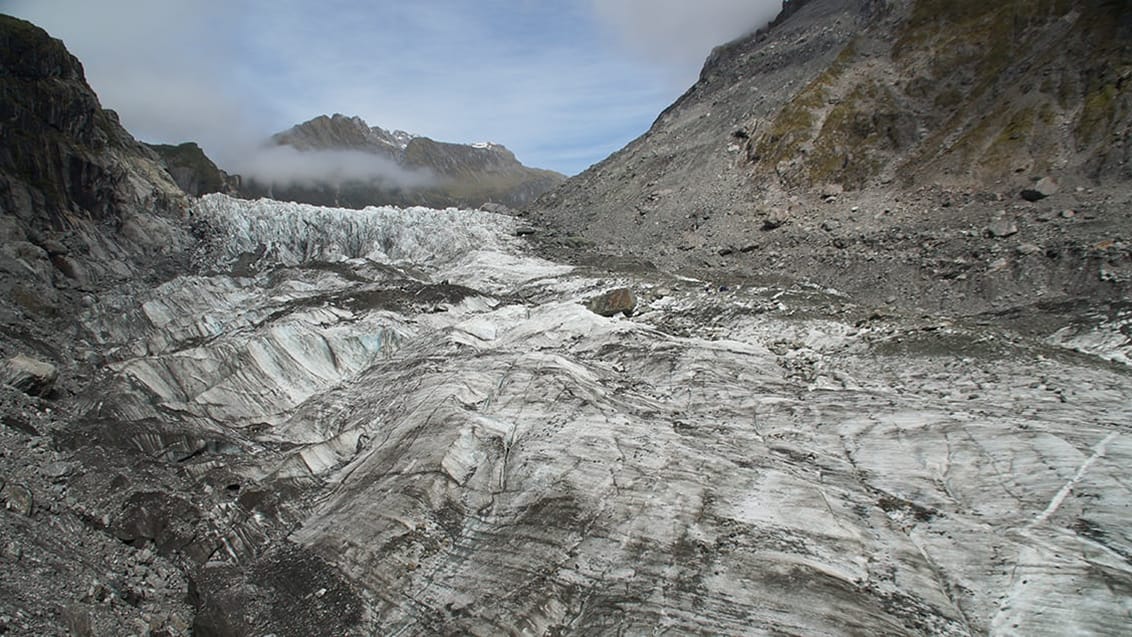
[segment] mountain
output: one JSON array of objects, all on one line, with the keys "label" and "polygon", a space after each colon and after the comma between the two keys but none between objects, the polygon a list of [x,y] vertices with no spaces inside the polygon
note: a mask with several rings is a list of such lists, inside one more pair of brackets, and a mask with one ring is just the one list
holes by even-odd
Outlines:
[{"label": "mountain", "polygon": [[360,118],[337,115],[321,116],[274,135],[270,143],[281,149],[295,149],[314,165],[331,158],[334,170],[304,174],[301,169],[279,177],[267,175],[253,176],[245,180],[242,190],[250,196],[269,196],[283,200],[357,208],[379,204],[447,206],[476,206],[491,202],[511,207],[526,205],[565,179],[560,173],[524,167],[510,151],[500,145],[486,143],[469,145],[444,143],[398,131],[390,131],[370,126]]},{"label": "mountain", "polygon": [[[553,229],[560,244],[591,242],[611,254],[638,258],[669,267],[692,267],[714,272],[788,276],[834,287],[881,304],[888,300],[927,310],[997,311],[1042,295],[1047,300],[1102,294],[1118,299],[1129,290],[1127,214],[1132,101],[1126,88],[1132,63],[1132,11],[1121,1],[910,2],[812,0],[791,3],[773,27],[716,48],[694,86],[662,113],[645,135],[531,205],[531,217]],[[1019,196],[1043,178],[1058,191],[1036,203]]]},{"label": "mountain", "polygon": [[32,24],[4,15],[3,46],[6,53],[3,74],[0,78],[0,112],[4,152],[0,157],[0,174],[3,178],[0,202],[9,213],[28,223],[44,212],[50,225],[60,229],[78,221],[101,221],[123,213],[149,209],[174,210],[182,201],[168,175],[156,165],[154,154],[137,142],[120,126],[115,112],[102,109],[86,82],[81,64],[61,45]]},{"label": "mountain", "polygon": [[404,150],[409,141],[416,136],[402,131],[387,131],[379,127],[372,127],[359,117],[350,117],[338,114],[329,117],[323,115],[274,135],[271,140],[276,144],[290,146],[302,151],[319,150],[356,150],[385,156],[395,160]]}]

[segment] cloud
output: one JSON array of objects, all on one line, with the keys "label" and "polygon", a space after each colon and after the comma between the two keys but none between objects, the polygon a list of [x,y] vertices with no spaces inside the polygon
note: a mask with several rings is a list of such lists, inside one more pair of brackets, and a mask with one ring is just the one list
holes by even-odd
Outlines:
[{"label": "cloud", "polygon": [[594,13],[605,26],[620,37],[626,45],[649,61],[663,66],[682,78],[698,70],[713,47],[724,43],[764,26],[778,14],[782,7],[781,0],[699,0],[695,2],[684,0],[589,0]]},{"label": "cloud", "polygon": [[[293,114],[291,123],[334,111],[360,116],[372,125],[403,130],[458,144],[489,140],[508,146],[523,163],[573,173],[606,156],[578,154],[578,148],[617,148],[644,131],[660,111],[687,86],[673,90],[656,69],[644,68],[623,56],[610,39],[596,29],[591,12],[582,4],[487,0],[473,4],[458,0],[404,3],[334,3],[312,16],[296,2],[278,2],[276,11],[266,11],[248,46],[283,62],[268,75],[257,78],[261,84],[283,83],[308,90],[273,90],[274,105],[281,111]],[[302,55],[293,54],[301,42]]]},{"label": "cloud", "polygon": [[214,18],[222,14],[225,4],[220,0],[195,0],[191,3],[138,0],[101,0],[94,2],[67,0],[10,0],[10,11],[46,28],[53,36],[62,38],[70,51],[82,61],[88,78],[105,106],[117,110],[124,124],[137,136],[158,141],[183,141],[218,121],[240,121],[244,116],[244,96],[217,80],[223,77],[226,51],[209,46],[217,39]]},{"label": "cloud", "polygon": [[268,184],[289,184],[312,185],[318,183],[337,185],[350,181],[378,182],[384,185],[405,188],[417,188],[432,185],[437,181],[430,171],[405,169],[390,159],[366,152],[353,150],[333,151],[315,150],[301,151],[289,146],[262,147],[239,158],[234,167],[243,176]]},{"label": "cloud", "polygon": [[[295,159],[263,151],[262,142],[272,134],[318,115],[339,112],[363,117],[369,124],[459,143],[491,141],[506,145],[526,164],[574,174],[644,132],[658,114],[693,82],[711,47],[759,26],[776,12],[780,3],[762,0],[591,0],[584,2],[517,0],[417,0],[410,2],[267,0],[173,2],[158,0],[5,0],[5,10],[43,26],[81,59],[104,106],[117,110],[126,128],[143,141],[170,143],[196,140],[221,167],[233,172],[289,173]],[[315,163],[332,173],[347,170],[340,156]],[[397,174],[377,166],[374,174]]]}]

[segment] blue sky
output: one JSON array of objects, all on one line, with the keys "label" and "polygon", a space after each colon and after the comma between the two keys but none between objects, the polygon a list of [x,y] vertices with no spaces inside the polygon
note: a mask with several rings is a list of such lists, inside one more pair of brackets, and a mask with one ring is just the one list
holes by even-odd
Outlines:
[{"label": "blue sky", "polygon": [[779,0],[414,0],[371,2],[356,0],[193,0],[2,0],[0,10],[29,19],[61,39],[85,63],[88,79],[106,107],[116,109],[129,130],[142,140],[156,142],[198,141],[223,167],[240,171],[253,148],[270,134],[321,114],[358,115],[373,125],[455,142],[492,141],[506,145],[526,164],[574,174],[609,155],[646,130],[659,113],[693,83],[711,47],[761,26],[778,11]]}]

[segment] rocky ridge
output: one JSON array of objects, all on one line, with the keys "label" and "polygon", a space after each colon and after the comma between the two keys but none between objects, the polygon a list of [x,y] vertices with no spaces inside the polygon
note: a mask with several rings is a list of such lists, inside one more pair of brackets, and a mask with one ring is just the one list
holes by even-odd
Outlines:
[{"label": "rocky ridge", "polygon": [[417,136],[403,131],[388,131],[379,127],[372,127],[359,117],[351,117],[336,113],[330,117],[323,115],[315,118],[272,136],[272,142],[293,147],[299,150],[356,150],[385,155],[394,160],[411,140]]}]

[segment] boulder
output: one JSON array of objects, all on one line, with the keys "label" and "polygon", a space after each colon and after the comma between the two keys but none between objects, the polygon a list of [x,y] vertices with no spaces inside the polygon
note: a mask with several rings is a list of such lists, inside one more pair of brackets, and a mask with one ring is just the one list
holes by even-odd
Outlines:
[{"label": "boulder", "polygon": [[195,538],[195,526],[201,515],[200,511],[190,502],[183,498],[159,491],[140,491],[132,494],[123,505],[120,513],[109,529],[118,539],[130,544],[152,542],[160,554],[168,555],[176,551],[187,551]]},{"label": "boulder", "polygon": [[770,212],[766,218],[764,218],[761,229],[765,231],[773,230],[783,226],[788,222],[788,218],[785,212],[778,210]]},{"label": "boulder", "polygon": [[70,251],[62,242],[56,239],[48,238],[50,239],[44,239],[40,245],[41,248],[46,251],[49,256],[54,256],[67,255]]},{"label": "boulder", "polygon": [[33,494],[27,486],[21,484],[7,483],[0,490],[0,501],[5,509],[26,516],[30,516],[34,510],[34,501]]},{"label": "boulder", "polygon": [[1018,226],[1014,221],[1007,219],[1001,219],[995,221],[986,229],[985,233],[988,237],[997,238],[1003,238],[1011,236],[1018,232]]},{"label": "boulder", "polygon": [[0,381],[33,396],[45,396],[51,392],[58,377],[58,371],[54,365],[22,355],[18,355],[5,361],[0,368]]},{"label": "boulder", "polygon": [[1055,180],[1047,176],[1039,180],[1033,188],[1022,190],[1020,196],[1027,201],[1035,202],[1057,193],[1060,187]]},{"label": "boulder", "polygon": [[596,314],[606,317],[611,317],[619,313],[623,314],[628,317],[632,315],[637,305],[637,298],[630,288],[616,288],[596,297],[591,298],[587,303],[587,308]]},{"label": "boulder", "polygon": [[514,215],[515,211],[506,205],[500,203],[490,202],[482,204],[479,208],[484,211],[497,214],[510,215]]},{"label": "boulder", "polygon": [[65,255],[57,255],[51,257],[51,262],[58,271],[66,277],[81,285],[88,285],[92,280],[87,270],[81,263]]}]

